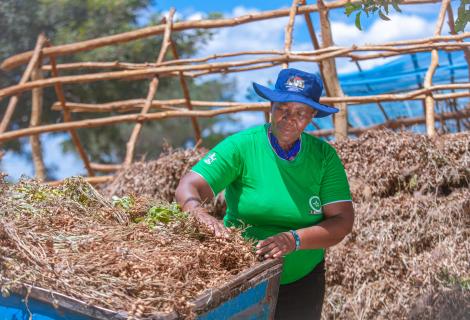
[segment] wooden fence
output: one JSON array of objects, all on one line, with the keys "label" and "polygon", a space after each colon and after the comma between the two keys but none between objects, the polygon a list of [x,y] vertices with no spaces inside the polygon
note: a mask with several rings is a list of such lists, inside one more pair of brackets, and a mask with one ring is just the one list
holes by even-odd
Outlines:
[{"label": "wooden fence", "polygon": [[[334,135],[339,140],[350,134],[359,134],[372,128],[383,127],[394,128],[425,123],[427,135],[435,135],[435,120],[470,118],[470,109],[443,113],[435,116],[435,101],[461,98],[470,96],[470,82],[433,85],[432,80],[438,64],[438,51],[463,51],[468,65],[470,60],[470,43],[464,41],[470,36],[468,32],[456,34],[450,0],[404,0],[401,5],[442,2],[433,36],[429,38],[347,47],[334,45],[331,25],[328,16],[329,10],[342,7],[349,1],[343,0],[329,2],[318,0],[316,5],[308,5],[305,0],[293,0],[290,8],[262,12],[226,19],[173,22],[175,10],[171,10],[161,24],[133,31],[65,45],[52,45],[41,33],[33,51],[18,54],[3,61],[0,68],[7,70],[28,64],[19,84],[0,89],[0,100],[11,97],[0,125],[0,143],[10,140],[28,136],[31,140],[33,159],[37,177],[44,180],[44,166],[37,135],[48,132],[68,131],[88,173],[90,182],[104,182],[113,176],[95,176],[96,172],[111,172],[131,164],[134,159],[135,149],[144,122],[179,117],[191,118],[195,141],[200,142],[202,138],[198,118],[245,111],[264,111],[268,120],[269,103],[245,103],[217,101],[196,101],[191,99],[186,79],[201,77],[211,74],[225,74],[281,66],[285,68],[292,62],[318,62],[327,95],[321,99],[322,103],[335,105],[340,110],[334,117],[334,129],[313,131],[316,136]],[[431,52],[431,61],[420,89],[397,94],[386,94],[359,96],[345,96],[338,80],[335,58],[350,58],[353,62],[384,57],[389,57],[420,52]],[[179,59],[172,34],[186,30],[231,27],[285,16],[289,17],[285,30],[284,50],[264,50],[222,53],[200,58]],[[136,123],[126,146],[126,155],[123,164],[111,165],[91,163],[75,129],[105,126],[125,122]],[[78,84],[118,79],[123,80],[150,79],[146,98],[96,104],[76,103],[66,100],[62,86],[66,84]],[[120,61],[97,61],[57,64],[56,57],[123,43],[158,35],[163,34],[163,43],[154,63],[136,63]],[[370,127],[349,127],[347,121],[348,105],[377,103],[387,122]],[[425,107],[425,117],[391,120],[380,103],[387,101],[402,101],[407,100],[422,100]],[[32,90],[32,110],[29,128],[7,131],[20,94]],[[42,88],[54,86],[58,101],[51,108],[63,111],[63,123],[51,124],[40,124],[42,105]],[[313,49],[309,51],[292,51],[294,21],[300,15],[305,19]],[[178,77],[184,97],[167,101],[155,99],[161,77]],[[74,121],[71,114],[78,112],[112,112],[135,112],[129,114]],[[319,13],[321,41],[319,41],[310,16],[315,12]],[[80,75],[60,76],[59,71],[80,70]],[[446,15],[451,35],[441,35]],[[172,60],[163,61],[168,52],[172,52]],[[241,60],[219,61],[228,57]],[[448,93],[438,93],[443,90],[452,91]],[[91,69],[93,73],[82,73]],[[207,110],[209,106],[217,109]],[[49,64],[42,65],[47,60]]]}]

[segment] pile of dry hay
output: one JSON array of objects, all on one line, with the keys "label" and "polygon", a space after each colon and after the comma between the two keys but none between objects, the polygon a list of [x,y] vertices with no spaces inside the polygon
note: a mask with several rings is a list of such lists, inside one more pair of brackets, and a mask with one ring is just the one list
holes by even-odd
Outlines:
[{"label": "pile of dry hay", "polygon": [[334,143],[348,173],[355,202],[356,219],[353,232],[340,244],[327,251],[327,291],[323,319],[470,319],[470,313],[470,142],[470,133],[443,136],[433,140],[425,136],[408,133],[394,133],[390,131],[371,131],[356,139]]},{"label": "pile of dry hay", "polygon": [[[120,170],[116,175],[112,182],[102,188],[101,192],[108,197],[134,194],[170,202],[175,201],[175,191],[182,176],[188,172],[205,154],[208,151],[204,149],[176,149],[168,148],[162,153],[158,159],[150,161],[144,161],[136,162],[126,168]],[[205,204],[213,215],[219,217],[223,217],[225,208],[223,203],[219,199],[215,199],[212,203]]]},{"label": "pile of dry hay", "polygon": [[434,140],[424,135],[420,135],[407,132],[397,133],[387,130],[367,132],[355,140],[349,139],[333,143],[347,171],[353,197],[355,201],[368,200],[374,197],[388,197],[400,192],[420,194],[432,193],[439,196],[447,194],[456,188],[464,188],[469,186],[470,178],[470,132],[443,136]]},{"label": "pile of dry hay", "polygon": [[168,312],[174,310],[185,317],[192,317],[190,301],[210,287],[218,287],[239,272],[254,265],[256,258],[252,251],[252,244],[245,242],[238,231],[233,231],[228,239],[217,239],[185,213],[178,210],[177,205],[153,201],[147,198],[122,197],[114,199],[114,203],[109,202],[88,184],[79,179],[68,179],[61,187],[52,187],[29,181],[22,181],[13,185],[6,184],[0,175],[0,287],[3,295],[20,282],[54,290],[94,305],[118,311],[126,311],[131,316],[148,316],[156,312]]},{"label": "pile of dry hay", "polygon": [[[454,318],[465,318],[470,309],[469,250],[469,198],[468,189],[470,178],[470,133],[463,133],[446,136],[433,140],[425,136],[408,133],[395,133],[391,131],[371,131],[356,139],[333,143],[343,161],[350,181],[356,212],[355,230],[343,243],[329,250],[327,257],[327,273],[328,289],[323,314],[324,318],[352,319],[357,318],[440,318],[452,313]],[[170,150],[158,160],[138,163],[121,172],[111,185],[117,192],[107,194],[126,194],[133,193],[171,200],[180,177],[203,156],[202,152],[191,150]]]}]

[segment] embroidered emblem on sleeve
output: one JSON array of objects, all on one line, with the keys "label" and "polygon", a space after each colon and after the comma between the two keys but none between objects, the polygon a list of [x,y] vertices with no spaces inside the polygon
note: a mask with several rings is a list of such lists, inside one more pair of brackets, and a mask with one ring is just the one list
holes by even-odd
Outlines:
[{"label": "embroidered emblem on sleeve", "polygon": [[216,158],[216,155],[214,151],[213,153],[209,154],[204,160],[205,163],[209,165],[211,165],[214,161],[218,160]]},{"label": "embroidered emblem on sleeve", "polygon": [[310,214],[321,214],[322,212],[321,202],[319,197],[317,196],[312,196],[309,200],[309,204],[311,209]]}]

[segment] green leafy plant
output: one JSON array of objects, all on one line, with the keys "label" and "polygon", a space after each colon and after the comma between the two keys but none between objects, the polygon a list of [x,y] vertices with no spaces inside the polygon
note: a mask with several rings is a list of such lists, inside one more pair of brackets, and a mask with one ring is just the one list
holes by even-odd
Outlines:
[{"label": "green leafy plant", "polygon": [[458,275],[452,274],[448,270],[444,269],[445,270],[441,270],[439,277],[443,282],[446,286],[451,287],[457,286],[465,290],[470,290],[470,278],[466,277],[462,277]]},{"label": "green leafy plant", "polygon": [[[355,13],[355,24],[358,29],[362,31],[361,19],[363,12],[368,17],[377,13],[379,17],[383,20],[389,21],[391,19],[388,17],[391,7],[396,11],[401,13],[402,11],[399,6],[400,0],[361,0],[361,2],[348,2],[345,6],[345,13],[348,17]],[[455,21],[455,28],[456,32],[463,32],[470,19],[470,9],[466,8],[470,5],[470,0],[461,0],[458,10],[458,15]]]},{"label": "green leafy plant", "polygon": [[399,7],[399,0],[362,0],[359,4],[359,2],[355,3],[349,2],[345,5],[345,14],[349,17],[351,14],[356,13],[355,20],[355,24],[358,29],[362,31],[361,20],[361,14],[363,13],[368,16],[378,13],[379,17],[383,20],[389,21],[391,19],[388,17],[390,10],[390,6],[394,8],[396,12],[401,12],[401,9]]},{"label": "green leafy plant", "polygon": [[470,20],[470,8],[467,9],[466,6],[470,6],[470,0],[461,0],[461,2],[458,8],[458,14],[457,18],[455,22],[455,31],[458,32],[463,32],[467,24]]},{"label": "green leafy plant", "polygon": [[135,204],[135,198],[131,196],[125,196],[121,197],[121,198],[117,196],[113,196],[112,199],[112,203],[114,207],[118,207],[123,209],[127,211],[133,208]]},{"label": "green leafy plant", "polygon": [[177,203],[174,202],[169,204],[162,204],[153,206],[148,210],[143,222],[147,223],[151,227],[155,227],[157,224],[162,223],[166,224],[173,221],[185,219],[188,217],[188,214],[182,211]]}]

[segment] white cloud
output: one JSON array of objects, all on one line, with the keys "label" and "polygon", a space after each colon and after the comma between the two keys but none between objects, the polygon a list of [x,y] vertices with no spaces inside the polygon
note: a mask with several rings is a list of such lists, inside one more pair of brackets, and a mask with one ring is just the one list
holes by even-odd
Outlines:
[{"label": "white cloud", "polygon": [[[206,55],[217,53],[256,50],[279,50],[283,48],[284,34],[284,28],[289,18],[284,17],[270,20],[264,20],[233,27],[222,28],[217,31],[212,40],[199,54]],[[245,8],[240,6],[233,9],[231,13],[224,15],[227,17],[234,17],[248,14],[258,12],[258,10]]]},{"label": "white cloud", "polygon": [[[434,33],[435,21],[426,19],[418,14],[390,14],[391,21],[384,21],[378,18],[364,31],[358,30],[354,24],[349,24],[339,20],[332,20],[332,30],[335,44],[348,47],[352,45],[375,44],[399,40],[414,39],[428,37]],[[284,31],[289,17],[283,17],[275,19],[258,21],[233,27],[222,28],[215,31],[213,38],[198,52],[198,56],[207,56],[217,53],[258,50],[282,50],[284,46]],[[281,66],[272,68],[243,72],[227,75],[232,79],[236,79],[238,86],[234,95],[236,101],[244,101],[246,92],[253,82],[265,84],[270,80],[274,82]],[[307,30],[303,19],[298,16],[294,28],[294,34],[293,51],[299,51],[312,50],[312,45],[309,39],[303,42],[297,40],[301,38],[306,39]],[[336,59],[339,73],[357,71],[357,66],[346,58]],[[223,13],[225,17],[235,17],[258,12],[257,9],[238,6],[230,12]],[[398,57],[361,61],[362,69],[369,69],[375,66],[383,64]],[[243,122],[258,123],[263,120],[262,113],[252,113],[239,115]],[[318,70],[316,63],[293,63],[292,66],[314,72]],[[216,61],[223,61],[247,59],[252,59],[257,56],[243,56]],[[204,15],[199,12],[193,12],[185,18],[198,19]],[[218,76],[213,75],[199,79],[203,81],[209,78]],[[304,37],[299,37],[300,33]]]},{"label": "white cloud", "polygon": [[[221,28],[214,35],[211,41],[200,50],[198,56],[208,56],[217,53],[225,53],[243,51],[266,50],[282,50],[284,47],[285,27],[288,22],[288,17],[284,17],[275,19],[258,21],[233,27]],[[238,86],[235,96],[236,100],[245,100],[244,98],[247,90],[253,81],[265,84],[270,80],[275,81],[277,75],[281,66],[273,68],[242,72],[235,74],[229,76],[236,79]],[[243,7],[244,6],[237,6],[231,12],[223,14],[226,17],[235,17],[260,12],[256,9]],[[295,42],[295,36],[292,47],[293,50],[310,50],[312,47],[310,43]],[[304,28],[305,24],[303,19],[296,19],[294,27],[294,32]],[[253,59],[259,56],[250,55],[227,59],[225,61],[232,60]],[[317,70],[313,63],[308,66],[313,70]],[[246,117],[247,120],[252,118]]]},{"label": "white cloud", "polygon": [[[67,138],[67,134],[55,134],[47,133],[40,136],[43,152],[43,157],[46,167],[52,167],[54,176],[59,179],[62,179],[71,176],[85,174],[83,163],[76,153],[72,152],[62,153],[62,144]],[[16,153],[10,151],[6,153],[0,164],[0,169],[6,172],[8,172],[10,180],[16,181],[23,175],[30,177],[34,177],[34,170],[32,162],[28,159]],[[24,152],[31,153],[31,148],[27,139],[23,139]]]},{"label": "white cloud", "polygon": [[[336,44],[342,46],[350,46],[354,44],[358,45],[375,44],[400,40],[415,39],[424,38],[432,36],[435,28],[435,22],[428,20],[416,15],[392,14],[389,21],[385,21],[378,18],[375,21],[367,30],[363,31],[358,30],[354,24],[349,24],[339,21],[332,21],[332,27],[333,37]],[[361,68],[368,69],[389,62],[400,57],[399,56],[388,58],[381,58],[361,61]],[[347,59],[338,59],[338,69],[340,73],[357,71],[357,67],[352,63],[345,60]],[[447,31],[444,27],[443,34]]]},{"label": "white cloud", "polygon": [[378,44],[398,40],[414,39],[432,36],[435,26],[435,22],[428,20],[416,15],[394,14],[389,16],[391,20],[387,21],[377,18],[373,24],[367,30],[363,31],[358,30],[354,24],[346,24],[340,21],[332,21],[332,27],[333,37],[336,44],[344,46],[350,46],[354,44],[360,45],[365,44]]},{"label": "white cloud", "polygon": [[202,20],[205,16],[205,14],[201,12],[195,12],[191,13],[191,14],[187,16],[186,20],[193,21],[198,20]]}]

